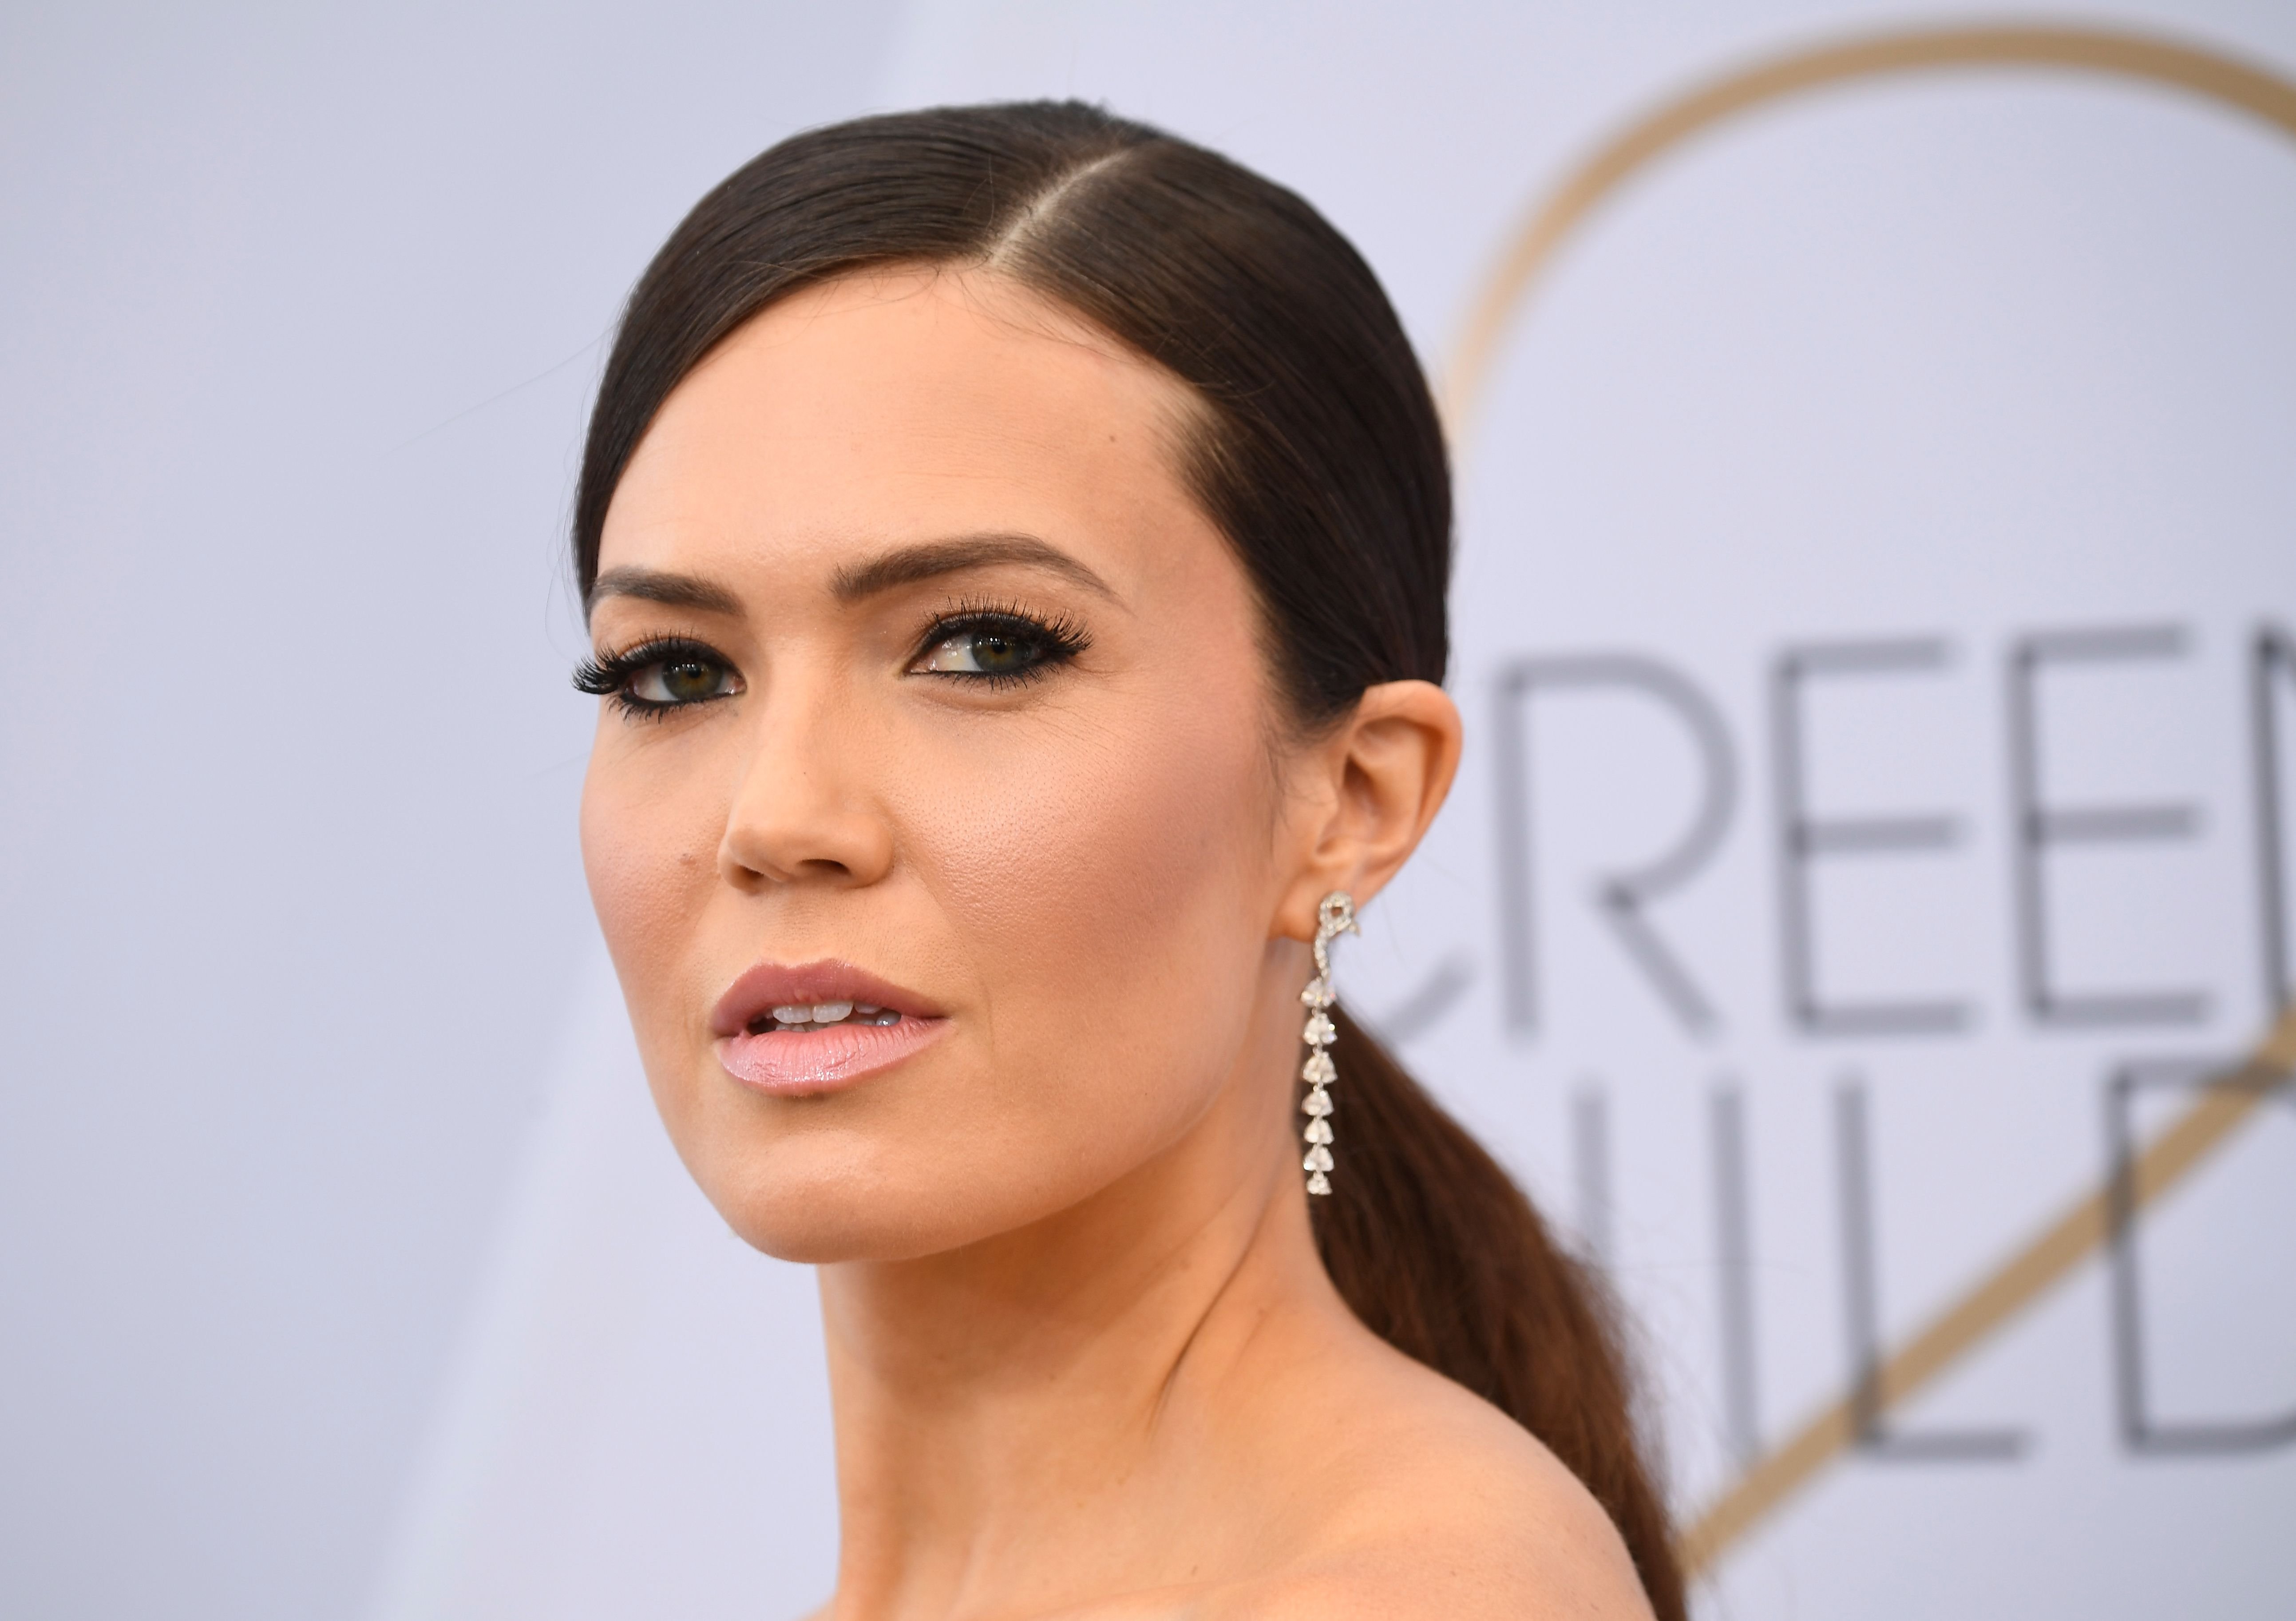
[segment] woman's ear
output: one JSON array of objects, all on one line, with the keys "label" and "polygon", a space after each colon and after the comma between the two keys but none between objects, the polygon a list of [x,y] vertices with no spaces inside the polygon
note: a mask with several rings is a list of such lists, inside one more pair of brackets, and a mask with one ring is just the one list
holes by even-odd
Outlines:
[{"label": "woman's ear", "polygon": [[1457,707],[1439,685],[1409,679],[1367,687],[1352,715],[1310,749],[1302,765],[1307,815],[1301,831],[1300,869],[1284,896],[1275,931],[1290,938],[1313,937],[1319,901],[1333,890],[1347,890],[1359,907],[1379,892],[1414,851],[1447,795],[1460,759],[1464,730]]}]

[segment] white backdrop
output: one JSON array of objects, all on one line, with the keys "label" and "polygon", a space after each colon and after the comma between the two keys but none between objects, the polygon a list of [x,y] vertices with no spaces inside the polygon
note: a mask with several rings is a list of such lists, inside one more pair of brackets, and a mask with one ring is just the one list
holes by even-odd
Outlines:
[{"label": "white backdrop", "polygon": [[[1218,145],[1307,192],[1364,247],[1436,364],[1525,211],[1603,136],[1714,72],[1836,34],[1920,22],[1922,5],[919,5],[291,15],[21,10],[0,21],[1,464],[20,701],[0,712],[0,1052],[2,1609],[9,1614],[455,1617],[796,1614],[824,1592],[836,1535],[810,1279],[745,1251],[686,1184],[650,1114],[581,894],[570,838],[587,708],[562,686],[578,635],[557,557],[581,416],[618,297],[679,211],[725,170],[791,127],[871,108],[1020,94],[1083,94]],[[2106,1172],[2109,1079],[2128,1063],[2221,1060],[2262,1027],[2269,953],[2258,855],[2276,837],[2296,865],[2296,665],[2254,684],[2258,636],[2296,627],[2296,142],[2212,103],[2115,80],[2003,70],[1853,84],[1760,110],[1669,155],[1592,217],[1517,314],[1464,453],[1456,686],[1474,731],[1455,805],[1341,970],[1343,989],[1616,1274],[1643,1326],[1680,1506],[1693,1513],[1852,1380],[1861,1333],[1894,1346]],[[2143,1222],[2133,1334],[2094,1257],[1727,1550],[1704,1615],[2288,1614],[2296,1399],[2296,1111],[2276,1102]],[[2065,997],[2148,993],[2105,1025],[2036,1012],[2021,956],[2019,772],[2052,812],[2152,807],[2040,852],[2050,981]],[[2170,32],[2296,74],[2296,12],[2271,4],[2045,10]],[[1705,807],[1716,835],[1640,913],[1672,979],[1595,898],[1685,838]],[[1798,1011],[1789,918],[1807,893],[1816,1022]],[[2120,1394],[2133,1339],[2155,1443],[2131,1445]],[[2259,715],[2280,745],[2279,824],[2262,821]],[[2140,1133],[2182,1107],[2166,1080],[2130,1094]],[[2251,1444],[2163,1449],[2199,1424]],[[1786,856],[1794,803],[1822,849]]]}]

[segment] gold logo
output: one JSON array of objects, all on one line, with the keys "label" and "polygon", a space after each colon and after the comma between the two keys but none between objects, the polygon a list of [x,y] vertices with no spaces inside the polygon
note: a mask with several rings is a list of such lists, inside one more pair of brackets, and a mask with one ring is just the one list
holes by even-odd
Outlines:
[{"label": "gold logo", "polygon": [[[1998,25],[1899,31],[1845,39],[1763,60],[1691,89],[1622,129],[1552,189],[1512,238],[1472,309],[1444,373],[1440,404],[1453,446],[1464,455],[1477,411],[1509,328],[1565,242],[1628,180],[1709,129],[1753,110],[1826,86],[1907,73],[2005,69],[2079,72],[2169,86],[2245,113],[2296,139],[2296,82],[2225,53],[2152,36],[2092,27]],[[1904,1402],[2022,1313],[2108,1241],[2116,1228],[2205,1161],[2296,1068],[2296,1006],[2289,1007],[2243,1065],[2201,1087],[2199,1100],[2106,1183],[2092,1189],[1968,1288],[1879,1364],[1874,1381],[1882,1408]],[[1709,1570],[1734,1543],[1857,1441],[1856,1396],[1845,1395],[1807,1420],[1789,1438],[1757,1460],[1684,1530],[1680,1552],[1688,1576]]]}]

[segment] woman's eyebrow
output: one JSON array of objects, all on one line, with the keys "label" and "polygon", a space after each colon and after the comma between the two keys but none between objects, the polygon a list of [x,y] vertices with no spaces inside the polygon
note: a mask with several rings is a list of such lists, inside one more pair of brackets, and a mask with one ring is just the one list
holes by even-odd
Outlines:
[{"label": "woman's eyebrow", "polygon": [[1113,588],[1089,567],[1038,537],[1019,533],[991,533],[953,537],[900,547],[865,561],[840,568],[832,577],[832,591],[840,600],[849,602],[937,576],[989,565],[1013,564],[1037,567],[1060,576],[1112,602],[1119,600]]},{"label": "woman's eyebrow", "polygon": [[741,602],[730,590],[700,577],[627,565],[606,570],[597,576],[585,599],[585,616],[603,598],[621,595],[668,605],[735,616],[741,612]]}]

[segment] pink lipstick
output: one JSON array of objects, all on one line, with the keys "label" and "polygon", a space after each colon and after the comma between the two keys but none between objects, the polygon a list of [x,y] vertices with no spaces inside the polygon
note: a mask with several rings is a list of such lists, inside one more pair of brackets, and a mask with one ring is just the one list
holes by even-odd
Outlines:
[{"label": "pink lipstick", "polygon": [[720,998],[711,1015],[711,1027],[720,1064],[737,1082],[774,1095],[806,1097],[836,1090],[897,1065],[939,1037],[950,1025],[947,1017],[926,998],[842,962],[826,961],[800,965],[761,964],[742,974]]}]

